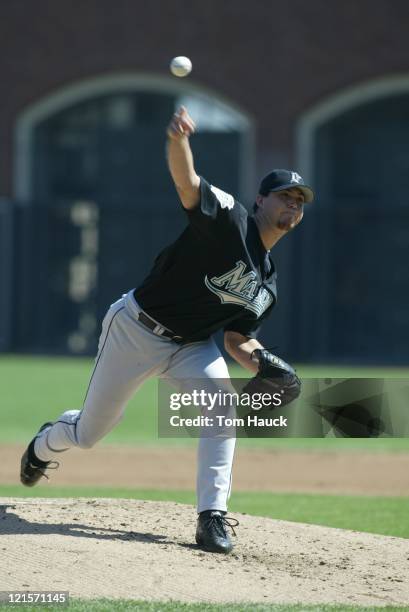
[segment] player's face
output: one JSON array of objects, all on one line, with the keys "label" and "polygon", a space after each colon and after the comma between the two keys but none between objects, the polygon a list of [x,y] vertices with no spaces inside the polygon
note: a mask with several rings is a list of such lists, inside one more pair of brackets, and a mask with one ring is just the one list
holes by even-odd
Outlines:
[{"label": "player's face", "polygon": [[267,220],[269,225],[284,231],[289,231],[298,225],[301,221],[303,217],[304,199],[304,195],[300,189],[295,187],[276,192],[271,192],[262,198],[261,204],[263,211],[263,217]]}]

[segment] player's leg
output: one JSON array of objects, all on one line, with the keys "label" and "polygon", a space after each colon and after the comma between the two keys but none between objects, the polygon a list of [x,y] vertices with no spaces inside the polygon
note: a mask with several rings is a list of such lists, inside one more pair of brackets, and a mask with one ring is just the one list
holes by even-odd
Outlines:
[{"label": "player's leg", "polygon": [[[134,318],[129,295],[112,305],[104,319],[97,357],[82,410],[67,410],[52,424],[42,429],[27,449],[27,457],[32,463],[37,461],[41,467],[46,468],[48,462],[58,459],[62,453],[72,447],[91,448],[113,428],[122,418],[126,404],[145,379],[161,372],[165,368],[174,348],[170,342],[154,335]],[[22,477],[22,483],[30,486],[39,480],[42,474],[31,474],[30,469],[27,478]]]},{"label": "player's leg", "polygon": [[[199,441],[198,450],[197,481],[197,510],[199,514],[198,531],[201,530],[198,542],[205,537],[204,547],[215,552],[230,552],[232,544],[225,531],[224,518],[231,489],[232,471],[235,443],[231,428],[218,427],[213,432],[205,428]],[[171,358],[169,369],[160,377],[170,379],[181,392],[190,392],[199,386],[207,393],[216,393],[220,390],[235,392],[229,383],[229,375],[226,363],[213,339],[209,341],[191,344],[184,347]],[[226,416],[234,414],[234,405],[227,405],[221,409]]]}]

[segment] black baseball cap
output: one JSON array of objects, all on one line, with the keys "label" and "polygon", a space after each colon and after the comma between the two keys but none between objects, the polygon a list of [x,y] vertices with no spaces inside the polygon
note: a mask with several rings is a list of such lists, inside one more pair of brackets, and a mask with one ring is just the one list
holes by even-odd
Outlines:
[{"label": "black baseball cap", "polygon": [[275,169],[263,178],[260,184],[259,191],[260,195],[266,196],[271,192],[275,192],[295,187],[299,188],[303,193],[305,198],[305,202],[308,203],[312,202],[314,198],[314,193],[311,187],[307,186],[301,176],[295,171],[283,169]]}]

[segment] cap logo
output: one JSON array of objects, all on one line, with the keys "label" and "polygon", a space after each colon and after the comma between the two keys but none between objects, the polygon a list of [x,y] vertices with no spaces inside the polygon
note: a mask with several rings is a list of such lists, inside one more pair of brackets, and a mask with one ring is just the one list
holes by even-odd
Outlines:
[{"label": "cap logo", "polygon": [[298,183],[302,182],[302,177],[296,172],[291,172],[291,183]]}]

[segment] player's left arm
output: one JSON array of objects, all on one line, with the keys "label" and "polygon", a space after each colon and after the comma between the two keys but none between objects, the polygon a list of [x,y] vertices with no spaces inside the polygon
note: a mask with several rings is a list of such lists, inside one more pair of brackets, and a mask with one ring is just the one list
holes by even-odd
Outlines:
[{"label": "player's left arm", "polygon": [[252,361],[251,356],[255,349],[262,349],[264,348],[257,339],[248,337],[238,332],[229,330],[224,332],[224,345],[225,349],[232,358],[243,367],[254,373],[258,373],[258,362]]},{"label": "player's left arm", "polygon": [[254,338],[250,338],[231,330],[225,331],[225,346],[227,351],[239,364],[248,369],[255,374],[243,388],[243,391],[251,395],[254,393],[280,393],[282,407],[297,399],[301,391],[301,381],[298,377],[293,367],[280,358],[272,354],[267,350]]}]

